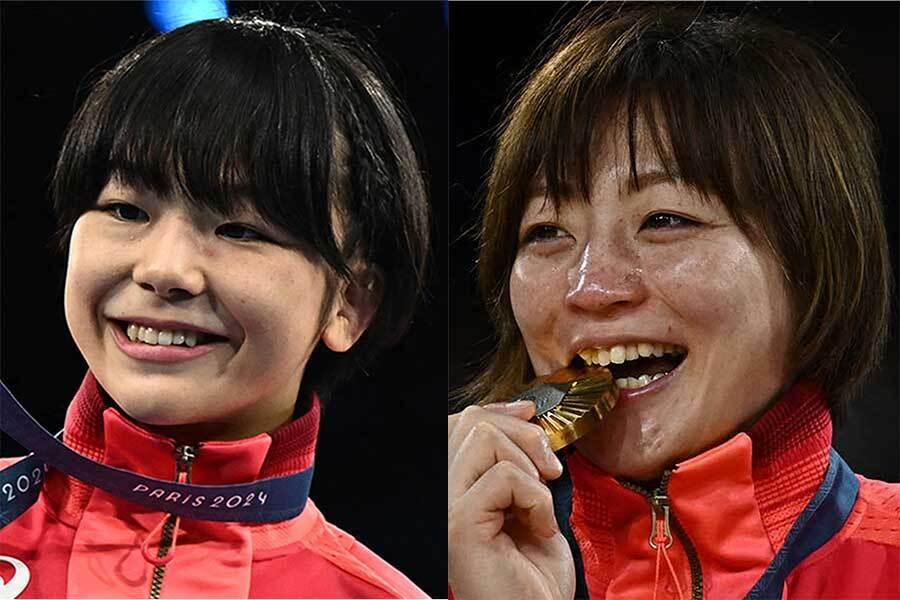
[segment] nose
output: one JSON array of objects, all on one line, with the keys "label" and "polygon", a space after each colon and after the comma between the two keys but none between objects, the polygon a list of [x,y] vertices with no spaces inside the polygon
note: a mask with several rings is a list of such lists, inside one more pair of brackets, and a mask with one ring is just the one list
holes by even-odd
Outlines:
[{"label": "nose", "polygon": [[647,298],[647,290],[640,262],[635,254],[622,246],[610,244],[599,244],[593,245],[589,243],[585,247],[576,266],[571,269],[568,274],[569,289],[566,295],[565,302],[568,307],[575,310],[612,315],[642,303]]},{"label": "nose", "polygon": [[138,248],[138,257],[135,262],[131,278],[142,288],[168,300],[176,300],[190,298],[202,293],[206,285],[204,271],[202,267],[202,248],[194,227],[187,219],[173,216],[160,220],[145,234]]}]

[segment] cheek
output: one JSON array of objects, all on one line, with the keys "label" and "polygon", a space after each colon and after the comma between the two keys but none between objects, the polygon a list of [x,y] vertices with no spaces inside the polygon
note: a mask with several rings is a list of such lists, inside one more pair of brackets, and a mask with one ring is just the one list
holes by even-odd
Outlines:
[{"label": "cheek", "polygon": [[311,265],[291,261],[286,264],[270,264],[266,269],[257,264],[252,268],[235,267],[233,278],[229,278],[229,299],[225,302],[248,338],[262,344],[278,349],[293,346],[299,343],[308,344],[315,335],[325,288],[324,276]]},{"label": "cheek", "polygon": [[113,290],[117,283],[127,277],[127,261],[123,258],[121,250],[105,244],[100,236],[92,235],[92,226],[86,215],[77,222],[72,234],[68,257],[64,293],[64,306],[67,320],[72,331],[86,329],[100,307],[104,298]]},{"label": "cheek", "polygon": [[514,263],[509,280],[511,305],[516,322],[528,349],[532,354],[544,346],[552,346],[554,327],[564,306],[564,301],[567,288],[565,269],[544,259],[530,256],[520,256]]},{"label": "cheek", "polygon": [[695,325],[734,324],[733,319],[745,311],[750,297],[756,294],[760,279],[751,263],[755,258],[744,249],[726,244],[691,244],[674,252],[665,249],[645,255],[643,262],[651,274],[650,280],[656,282],[660,297],[688,322]]},{"label": "cheek", "polygon": [[704,345],[728,349],[729,354],[752,358],[782,353],[790,326],[787,295],[776,262],[748,244],[733,241],[681,254],[681,259],[671,262],[657,272],[661,295],[700,336]]}]

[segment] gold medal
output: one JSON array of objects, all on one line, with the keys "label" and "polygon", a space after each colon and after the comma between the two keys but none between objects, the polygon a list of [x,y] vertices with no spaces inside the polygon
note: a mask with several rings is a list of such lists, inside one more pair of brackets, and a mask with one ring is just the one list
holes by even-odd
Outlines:
[{"label": "gold medal", "polygon": [[609,369],[598,367],[581,367],[579,368],[566,368],[533,381],[530,388],[512,399],[513,401],[528,400],[535,402],[536,413],[532,420],[540,426],[548,436],[553,451],[557,451],[571,444],[595,427],[615,406],[618,396],[618,390]]}]

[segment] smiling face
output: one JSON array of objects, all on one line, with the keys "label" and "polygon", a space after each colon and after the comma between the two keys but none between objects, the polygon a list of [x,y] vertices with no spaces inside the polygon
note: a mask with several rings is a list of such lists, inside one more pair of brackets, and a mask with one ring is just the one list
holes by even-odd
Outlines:
[{"label": "smiling face", "polygon": [[[521,222],[518,251],[510,276],[510,301],[534,371],[541,376],[581,360],[579,353],[595,362],[610,362],[615,378],[633,377],[612,413],[577,445],[579,451],[606,472],[638,481],[658,478],[662,470],[723,440],[757,416],[788,381],[786,353],[791,323],[789,301],[776,259],[749,241],[714,195],[708,200],[680,182],[666,178],[658,158],[638,141],[636,152],[640,191],[631,189],[626,145],[621,130],[601,144],[593,170],[589,204],[575,200],[562,203],[559,211],[538,191],[530,201]],[[666,373],[649,384],[638,376]],[[664,344],[673,345],[668,355]]]},{"label": "smiling face", "polygon": [[[342,291],[329,295],[327,270],[322,261],[297,248],[286,234],[276,231],[250,212],[228,219],[208,213],[198,213],[181,200],[165,200],[111,181],[101,192],[96,207],[80,216],[72,233],[65,290],[65,313],[73,338],[103,388],[130,417],[158,430],[187,439],[238,439],[274,429],[291,419],[306,363],[320,339],[337,352],[350,348],[369,320],[346,303]],[[167,333],[150,333],[149,343],[129,340],[128,323],[167,325],[173,330],[199,329],[220,337],[200,339],[192,349],[181,344],[176,330],[172,346],[158,345],[169,341]]]}]

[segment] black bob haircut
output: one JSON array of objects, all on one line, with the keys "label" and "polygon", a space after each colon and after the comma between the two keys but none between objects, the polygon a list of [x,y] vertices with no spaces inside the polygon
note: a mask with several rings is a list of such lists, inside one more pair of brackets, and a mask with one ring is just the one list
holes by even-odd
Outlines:
[{"label": "black bob haircut", "polygon": [[332,298],[339,278],[353,282],[352,261],[380,269],[383,292],[379,309],[363,337],[346,353],[332,353],[320,343],[307,365],[302,386],[327,396],[335,385],[368,364],[380,350],[397,341],[409,325],[423,287],[429,224],[426,190],[417,154],[410,137],[411,124],[380,63],[361,41],[337,29],[287,26],[251,15],[192,23],[142,43],[97,82],[69,125],[52,180],[50,193],[59,226],[55,239],[65,255],[76,219],[94,206],[101,190],[113,177],[125,184],[166,198],[178,193],[194,208],[229,217],[248,202],[266,222],[292,235],[301,249],[322,257],[332,271],[329,287]]}]

